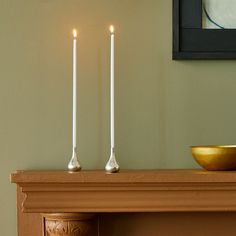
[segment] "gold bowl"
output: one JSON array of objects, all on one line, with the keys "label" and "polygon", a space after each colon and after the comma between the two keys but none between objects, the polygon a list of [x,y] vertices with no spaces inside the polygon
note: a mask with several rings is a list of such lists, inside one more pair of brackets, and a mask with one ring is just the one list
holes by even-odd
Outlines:
[{"label": "gold bowl", "polygon": [[236,170],[236,145],[224,145],[220,146],[192,146],[191,148],[192,154],[197,163],[205,169],[207,170],[214,171]]}]

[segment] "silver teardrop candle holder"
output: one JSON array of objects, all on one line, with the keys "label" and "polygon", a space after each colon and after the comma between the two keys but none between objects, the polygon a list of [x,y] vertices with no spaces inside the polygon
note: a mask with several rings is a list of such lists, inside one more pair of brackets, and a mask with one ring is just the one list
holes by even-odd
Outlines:
[{"label": "silver teardrop candle holder", "polygon": [[105,167],[106,172],[113,173],[119,172],[120,168],[117,162],[115,157],[115,153],[114,148],[111,148],[111,152],[110,157]]},{"label": "silver teardrop candle holder", "polygon": [[73,148],[72,157],[68,165],[68,169],[69,171],[73,171],[74,172],[79,171],[81,170],[81,166],[78,160],[78,156],[76,150],[76,148]]}]

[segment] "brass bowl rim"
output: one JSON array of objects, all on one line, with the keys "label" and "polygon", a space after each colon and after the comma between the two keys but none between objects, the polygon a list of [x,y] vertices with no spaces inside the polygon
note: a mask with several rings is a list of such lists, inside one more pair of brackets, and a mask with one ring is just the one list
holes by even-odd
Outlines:
[{"label": "brass bowl rim", "polygon": [[233,145],[208,145],[194,146],[189,146],[192,148],[212,148],[227,149],[236,149],[236,145],[235,144]]}]

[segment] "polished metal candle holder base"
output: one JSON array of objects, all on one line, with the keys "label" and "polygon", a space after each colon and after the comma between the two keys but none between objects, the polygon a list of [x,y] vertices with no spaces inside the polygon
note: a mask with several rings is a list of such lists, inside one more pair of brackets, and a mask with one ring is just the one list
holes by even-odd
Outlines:
[{"label": "polished metal candle holder base", "polygon": [[109,159],[105,167],[105,170],[110,173],[114,173],[118,172],[120,168],[116,160],[115,155],[114,149],[112,148],[111,150],[111,154]]},{"label": "polished metal candle holder base", "polygon": [[77,148],[73,148],[72,158],[71,159],[68,165],[68,170],[71,171],[79,171],[81,170],[81,166],[78,160],[76,149]]}]

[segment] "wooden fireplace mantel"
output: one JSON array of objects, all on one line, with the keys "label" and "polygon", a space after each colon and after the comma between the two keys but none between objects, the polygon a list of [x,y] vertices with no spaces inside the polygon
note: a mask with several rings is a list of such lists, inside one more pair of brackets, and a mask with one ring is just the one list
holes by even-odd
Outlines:
[{"label": "wooden fireplace mantel", "polygon": [[[210,172],[199,170],[159,170],[153,171],[150,170],[146,171],[124,171],[114,174],[109,174],[102,171],[84,171],[72,173],[65,171],[18,171],[11,175],[11,182],[17,184],[18,198],[18,221],[20,221],[19,217],[26,213],[60,214],[65,213],[84,213],[131,212],[220,212],[236,211],[236,172]],[[47,235],[55,235],[51,234],[44,234]]]},{"label": "wooden fireplace mantel", "polygon": [[99,212],[148,212],[171,211],[236,211],[236,172],[211,172],[196,170],[160,170],[158,171],[124,171],[114,174],[108,174],[103,171],[83,171],[74,173],[70,173],[66,171],[19,171],[11,175],[11,182],[16,183],[25,197],[22,206],[22,212]]}]

